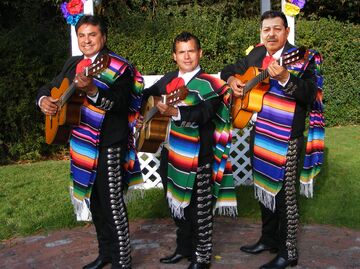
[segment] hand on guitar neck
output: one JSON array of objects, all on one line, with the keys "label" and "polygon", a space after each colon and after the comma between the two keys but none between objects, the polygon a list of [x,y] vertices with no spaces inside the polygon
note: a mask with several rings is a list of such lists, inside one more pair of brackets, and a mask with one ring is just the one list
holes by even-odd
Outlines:
[{"label": "hand on guitar neck", "polygon": [[178,109],[171,105],[168,105],[164,103],[160,102],[159,101],[156,105],[161,115],[162,114],[164,116],[169,116],[167,117],[176,116],[174,117],[178,116]]},{"label": "hand on guitar neck", "polygon": [[98,91],[98,89],[95,84],[94,86],[93,79],[91,76],[87,76],[83,73],[78,73],[80,74],[77,74],[74,81],[76,85],[76,88],[81,90],[85,92],[87,95],[91,97],[96,95]]},{"label": "hand on guitar neck", "polygon": [[290,74],[286,68],[278,63],[278,61],[273,61],[268,65],[267,70],[271,78],[276,80],[283,84],[287,82],[289,78]]}]

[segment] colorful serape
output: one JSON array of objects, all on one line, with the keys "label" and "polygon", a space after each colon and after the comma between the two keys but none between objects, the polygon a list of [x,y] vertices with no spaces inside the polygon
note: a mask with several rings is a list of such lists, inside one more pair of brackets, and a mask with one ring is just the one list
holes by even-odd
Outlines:
[{"label": "colorful serape", "polygon": [[[71,173],[71,184],[70,188],[71,198],[77,218],[77,220],[91,221],[90,202],[91,190],[96,177],[97,163],[99,153],[98,149],[101,126],[105,115],[105,111],[97,108],[85,101],[82,107],[81,114],[81,121],[79,126],[73,129],[70,141]],[[129,137],[126,159],[124,180],[127,187],[133,186],[142,183],[142,179],[140,166],[135,149],[134,129],[139,113],[141,102],[141,94],[143,87],[143,79],[137,70],[123,58],[111,52],[109,54],[111,58],[109,67],[97,77],[93,79],[95,84],[100,90],[109,90],[113,84],[125,71],[128,67],[132,71],[134,79],[133,87],[131,90],[129,120],[129,126],[131,131]]]},{"label": "colorful serape", "polygon": [[305,155],[303,168],[300,175],[300,194],[302,194],[309,198],[313,196],[313,192],[314,178],[320,171],[322,163],[323,163],[324,147],[325,129],[324,108],[322,100],[323,96],[323,78],[321,74],[321,66],[322,60],[321,55],[316,52],[311,50],[310,53],[314,55],[316,69],[315,71],[317,79],[317,85],[318,87],[316,97],[311,110],[309,114],[309,128],[307,138],[306,151]]},{"label": "colorful serape", "polygon": [[[288,143],[290,139],[295,108],[296,104],[294,98],[284,93],[276,80],[271,80],[269,91],[264,97],[262,110],[258,114],[255,130],[253,169],[253,173],[255,188],[255,196],[268,208],[275,211],[275,197],[282,187],[285,174],[286,155],[288,150]],[[288,67],[289,72],[296,76],[301,77],[315,53],[309,52],[306,58]],[[321,152],[311,155],[312,158],[307,158],[311,172],[313,163],[318,164],[320,159],[315,157],[322,157]],[[322,83],[321,75],[317,72],[318,84]],[[317,138],[321,138],[318,131],[315,135],[311,130],[311,136],[317,135]],[[319,149],[314,147],[316,143],[312,143],[311,149]],[[312,185],[308,183],[308,192]],[[312,113],[309,117],[313,117],[317,114]],[[311,143],[313,138],[309,138]],[[316,165],[315,169],[320,167]],[[319,103],[315,102],[316,106]]]},{"label": "colorful serape", "polygon": [[85,99],[85,101],[81,108],[81,121],[79,126],[73,129],[70,141],[70,163],[71,167],[70,172],[70,194],[75,213],[78,221],[91,221],[90,202],[91,189],[96,177],[97,162],[99,153],[98,148],[101,126],[106,112],[90,104]]},{"label": "colorful serape", "polygon": [[[226,86],[225,82],[203,73],[194,78],[186,85],[189,90],[189,94],[183,102],[187,105],[195,105],[205,100],[222,96],[222,101],[216,115],[213,120],[215,126],[214,137],[215,141],[214,150],[214,158],[212,178],[213,182],[212,194],[217,200],[214,210],[223,215],[236,215],[237,211],[236,194],[235,196],[231,164],[228,158],[230,150],[231,140],[231,124],[229,111],[231,94],[228,86]],[[198,165],[198,156],[200,149],[200,139],[198,126],[185,126],[180,127],[171,122],[169,137],[169,155],[167,197],[173,216],[177,218],[183,218],[184,214],[184,208],[189,205]]]}]

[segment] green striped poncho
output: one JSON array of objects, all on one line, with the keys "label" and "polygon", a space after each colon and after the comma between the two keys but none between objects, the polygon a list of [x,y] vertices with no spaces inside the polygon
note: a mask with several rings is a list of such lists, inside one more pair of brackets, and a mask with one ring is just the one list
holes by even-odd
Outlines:
[{"label": "green striped poncho", "polygon": [[[212,165],[212,194],[216,199],[214,210],[223,215],[231,215],[233,216],[237,214],[237,206],[231,162],[228,158],[231,144],[231,130],[232,126],[229,113],[230,109],[231,97],[230,88],[221,80],[204,73],[201,73],[190,81],[186,86],[189,90],[189,94],[184,101],[185,104],[190,106],[198,104],[203,101],[222,96],[222,101],[216,115],[212,120],[215,126],[213,151],[214,155],[214,161]],[[172,120],[169,135],[169,153],[168,174],[167,197],[173,216],[179,218],[183,218],[184,214],[184,208],[188,206],[190,202],[198,164],[198,156],[200,149],[200,143],[199,128],[196,126],[178,127]]]}]

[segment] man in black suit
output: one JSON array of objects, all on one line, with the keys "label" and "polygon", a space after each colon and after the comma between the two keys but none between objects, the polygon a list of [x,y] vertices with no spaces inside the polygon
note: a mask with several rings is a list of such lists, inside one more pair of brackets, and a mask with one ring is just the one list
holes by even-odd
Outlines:
[{"label": "man in black suit", "polygon": [[261,266],[261,269],[280,268],[297,265],[298,255],[296,244],[296,235],[298,224],[298,213],[295,183],[298,178],[297,172],[300,155],[303,144],[303,134],[305,127],[305,118],[309,107],[314,101],[317,89],[317,78],[315,72],[315,64],[314,57],[306,59],[299,64],[303,67],[298,75],[293,73],[276,61],[285,53],[295,49],[287,40],[290,30],[288,26],[286,17],[282,12],[268,11],[261,16],[261,39],[263,44],[254,48],[246,57],[233,64],[226,66],[221,72],[221,78],[227,81],[235,97],[243,98],[245,83],[233,75],[237,74],[244,74],[248,68],[254,66],[263,69],[267,68],[270,78],[270,88],[264,97],[262,110],[258,114],[251,135],[251,148],[255,193],[260,202],[262,221],[262,233],[258,242],[252,245],[242,246],[241,250],[248,253],[257,254],[264,251],[277,252],[277,256],[270,262]]},{"label": "man in black suit", "polygon": [[[71,57],[66,61],[61,72],[49,83],[40,88],[37,95],[37,104],[45,115],[55,115],[59,108],[57,100],[50,96],[50,92],[53,87],[59,87],[64,78],[74,81],[77,89],[82,91],[87,95],[81,108],[81,124],[73,129],[70,140],[71,174],[72,181],[71,190],[71,197],[78,220],[93,220],[96,229],[99,251],[99,255],[95,260],[82,268],[89,269],[102,268],[111,262],[111,268],[131,268],[130,244],[127,213],[123,197],[125,191],[131,183],[123,168],[128,151],[129,136],[133,134],[129,127],[129,122],[128,118],[133,100],[131,94],[135,89],[135,79],[142,85],[142,78],[133,66],[123,58],[106,48],[107,30],[100,17],[87,15],[81,17],[76,27],[79,48],[83,55]],[[85,66],[95,62],[106,54],[110,57],[110,66],[96,77],[88,77],[82,72]]]},{"label": "man in black suit", "polygon": [[[167,73],[157,82],[149,88],[144,90],[144,101],[150,96],[158,96],[168,94],[182,87],[186,86],[189,92],[185,100],[176,106],[168,105],[160,102],[156,105],[161,114],[170,117],[169,129],[161,155],[160,169],[159,169],[167,200],[177,227],[176,248],[172,255],[161,258],[160,262],[168,264],[176,263],[185,258],[192,261],[187,269],[205,269],[210,267],[212,251],[213,211],[217,209],[225,214],[236,215],[236,200],[231,169],[231,165],[227,165],[223,173],[219,174],[219,167],[214,167],[216,163],[214,149],[220,142],[215,134],[216,131],[220,131],[227,146],[225,151],[230,148],[231,136],[228,131],[231,126],[229,115],[229,98],[230,94],[228,86],[221,80],[205,73],[199,64],[202,53],[199,39],[191,33],[182,32],[173,41],[173,58],[178,66],[178,70]],[[228,151],[221,154],[219,159],[223,164],[227,163]],[[223,200],[223,193],[226,192],[227,200]]]}]

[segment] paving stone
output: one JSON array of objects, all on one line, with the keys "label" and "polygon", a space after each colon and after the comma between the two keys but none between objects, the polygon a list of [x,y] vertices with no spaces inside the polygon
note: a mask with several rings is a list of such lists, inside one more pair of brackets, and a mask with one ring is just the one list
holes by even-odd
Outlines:
[{"label": "paving stone", "polygon": [[[90,262],[97,257],[97,243],[95,230],[92,224],[87,226],[61,230],[33,236],[14,238],[0,243],[0,269],[78,269]],[[343,228],[338,228],[327,225],[308,225],[300,227],[298,234],[299,262],[295,269],[360,269],[360,231]],[[214,226],[213,253],[212,269],[255,269],[272,259],[275,255],[268,252],[257,255],[245,254],[238,249],[242,245],[257,242],[260,232],[261,224],[250,220],[216,217]],[[147,220],[138,220],[130,222],[130,229],[132,249],[133,269],[183,269],[188,267],[189,262],[185,259],[174,265],[159,264],[159,258],[171,254],[175,248],[175,227],[172,219],[149,219]],[[110,265],[104,268],[109,269]]]}]

